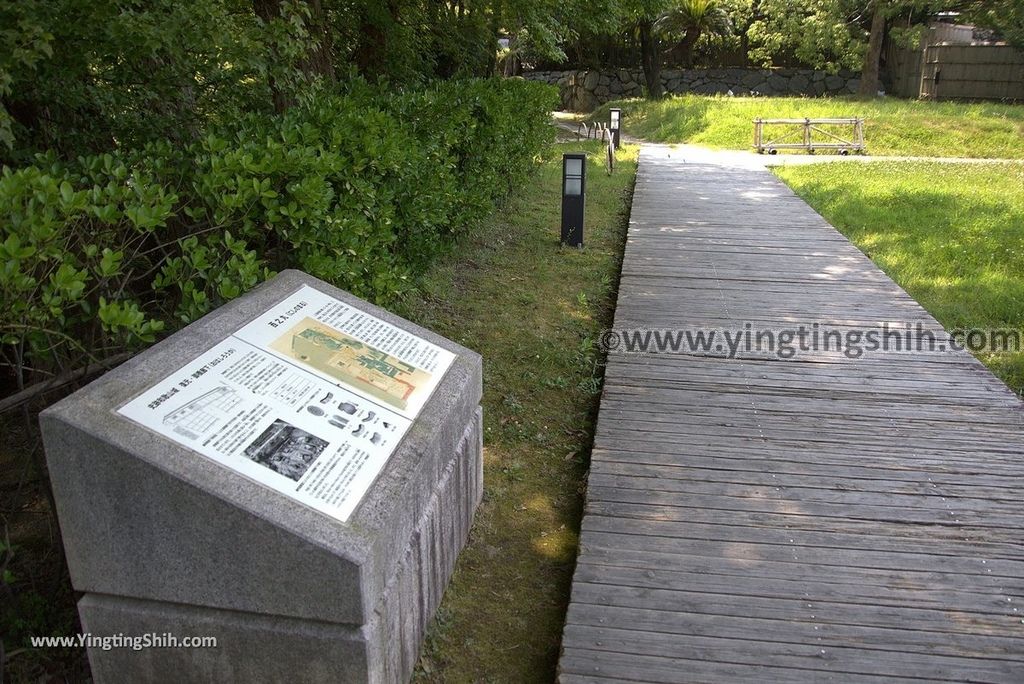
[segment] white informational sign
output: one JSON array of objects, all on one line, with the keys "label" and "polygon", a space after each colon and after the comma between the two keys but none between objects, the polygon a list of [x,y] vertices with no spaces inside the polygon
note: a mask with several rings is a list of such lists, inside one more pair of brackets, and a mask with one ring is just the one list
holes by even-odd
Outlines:
[{"label": "white informational sign", "polygon": [[454,354],[305,285],[300,290],[263,315],[119,409],[119,413],[258,482],[343,521],[348,519],[455,358]]}]

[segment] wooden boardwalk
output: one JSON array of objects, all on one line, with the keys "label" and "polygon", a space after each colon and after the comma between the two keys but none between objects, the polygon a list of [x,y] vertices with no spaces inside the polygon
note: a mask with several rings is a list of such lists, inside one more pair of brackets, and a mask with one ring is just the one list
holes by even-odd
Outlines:
[{"label": "wooden boardwalk", "polygon": [[[712,349],[708,353],[610,354],[593,453],[581,542],[559,667],[560,682],[875,682],[954,681],[1024,683],[1024,409],[1020,400],[968,353],[869,353],[856,360],[835,352],[807,352],[785,361],[770,352],[740,352],[730,359]],[[941,341],[942,327],[822,218],[767,172],[684,162],[662,147],[644,146],[640,165],[616,314],[615,328],[669,328],[776,329],[814,324],[845,331],[921,322]]]}]

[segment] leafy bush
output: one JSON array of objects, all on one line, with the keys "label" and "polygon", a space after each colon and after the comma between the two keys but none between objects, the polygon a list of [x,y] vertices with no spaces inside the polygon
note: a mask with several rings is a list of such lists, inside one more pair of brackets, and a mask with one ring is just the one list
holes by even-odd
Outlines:
[{"label": "leafy bush", "polygon": [[[7,362],[24,381],[28,362],[37,371],[52,372],[153,341],[166,326],[161,303],[166,300],[152,291],[154,274],[170,283],[175,263],[186,255],[165,259],[168,254],[193,245],[187,240],[177,244],[167,238],[180,197],[159,182],[143,167],[109,154],[82,160],[72,168],[41,157],[38,165],[14,171],[6,167],[0,175],[0,213],[9,218],[0,236],[0,341]],[[224,295],[234,295],[257,282],[255,253],[244,252],[225,235],[208,239],[236,249],[231,256],[242,259],[249,268],[228,269],[219,262],[214,283]],[[206,289],[211,274],[190,273],[191,281],[177,282],[176,286]]]},{"label": "leafy bush", "polygon": [[478,80],[447,82],[414,92],[387,93],[356,80],[345,94],[322,94],[278,117],[255,113],[214,129],[189,147],[154,142],[137,151],[78,158],[74,163],[58,162],[54,156],[37,156],[34,165],[0,173],[0,214],[8,217],[0,235],[0,350],[22,383],[151,341],[162,331],[194,319],[254,286],[277,268],[297,267],[364,297],[385,303],[410,287],[414,277],[459,234],[493,210],[494,204],[521,181],[551,134],[547,116],[556,99],[552,88],[523,81]]},{"label": "leafy bush", "polygon": [[213,133],[196,146],[190,156],[197,169],[192,189],[207,222],[229,227],[278,267],[294,265],[359,295],[384,303],[409,287],[410,280],[460,232],[493,210],[494,203],[520,182],[551,135],[547,120],[555,99],[551,88],[521,81],[475,81],[443,82],[425,90],[388,95],[357,82],[346,95],[323,97],[277,118],[249,117],[234,128],[232,140],[225,131]]}]

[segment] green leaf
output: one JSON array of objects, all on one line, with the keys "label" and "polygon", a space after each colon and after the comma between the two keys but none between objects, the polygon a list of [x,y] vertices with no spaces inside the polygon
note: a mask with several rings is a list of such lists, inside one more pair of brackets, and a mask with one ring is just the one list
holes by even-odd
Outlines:
[{"label": "green leaf", "polygon": [[72,185],[67,181],[63,181],[60,186],[60,193],[62,199],[65,204],[70,204],[74,197],[74,191]]}]

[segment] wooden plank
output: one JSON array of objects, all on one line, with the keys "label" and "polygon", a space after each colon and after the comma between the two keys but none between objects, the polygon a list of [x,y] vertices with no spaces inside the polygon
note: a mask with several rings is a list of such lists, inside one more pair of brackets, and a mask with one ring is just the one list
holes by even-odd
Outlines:
[{"label": "wooden plank", "polygon": [[834,481],[804,481],[798,485],[793,484],[793,478],[788,478],[782,483],[763,480],[759,482],[735,482],[730,479],[709,481],[701,471],[684,476],[659,477],[646,474],[621,474],[600,469],[591,470],[588,481],[590,486],[614,489],[630,489],[674,493],[682,495],[692,494],[755,498],[765,500],[784,501],[854,502],[869,505],[901,505],[926,508],[950,506],[949,510],[959,510],[961,505],[1004,505],[1009,512],[1018,512],[1020,507],[1019,491],[1015,497],[1012,493],[992,488],[966,487],[956,488],[955,494],[936,487],[918,488],[914,491],[900,491],[888,484],[874,489],[844,485],[839,487]]},{"label": "wooden plank", "polygon": [[927,676],[931,678],[943,677],[942,673],[957,672],[961,678],[973,681],[1016,681],[1011,676],[1024,672],[1024,664],[1013,644],[1005,651],[990,637],[957,634],[952,640],[947,633],[899,628],[823,623],[811,618],[800,620],[790,618],[774,619],[694,613],[683,610],[665,610],[622,607],[574,601],[569,607],[570,624],[621,628],[625,625],[636,631],[660,633],[676,637],[670,640],[678,648],[695,643],[702,637],[768,643],[780,645],[813,646],[820,650],[849,649],[864,651],[861,663],[874,663],[891,659],[887,669],[890,674],[913,675],[929,662],[934,669]]},{"label": "wooden plank", "polygon": [[[617,629],[613,626],[573,625],[566,630],[566,644],[594,653],[611,652],[617,654],[622,662],[639,664],[637,681],[650,681],[644,675],[660,661],[686,662],[687,666],[677,671],[673,682],[688,681],[693,674],[722,672],[716,665],[723,664],[761,668],[747,675],[756,675],[754,679],[723,679],[718,681],[779,681],[776,668],[786,668],[796,681],[814,681],[827,675],[833,681],[865,681],[863,677],[878,677],[947,681],[949,671],[961,672],[975,682],[1002,682],[1020,674],[1019,664],[1013,662],[917,653],[893,653],[875,649],[838,646],[829,641],[795,644],[731,637],[690,635],[683,641],[674,634],[651,631]],[[603,658],[594,658],[594,664],[603,664]]]},{"label": "wooden plank", "polygon": [[[835,675],[826,677],[828,673],[806,669],[730,662],[689,659],[678,657],[654,657],[641,654],[626,656],[603,645],[589,649],[579,644],[574,637],[575,632],[567,628],[568,635],[560,662],[561,682],[583,681],[592,682],[649,682],[657,684],[721,684],[725,682],[771,682],[775,684],[805,684],[812,682],[837,681]],[[886,684],[893,681],[902,683],[937,681],[912,677],[895,679],[863,676],[844,673],[841,681],[853,684]],[[742,646],[732,640],[717,643],[723,653],[742,652]]]},{"label": "wooden plank", "polygon": [[879,493],[934,495],[971,498],[981,497],[995,501],[1020,502],[1020,488],[1004,481],[1004,478],[973,479],[964,485],[959,477],[950,482],[922,481],[918,478],[903,480],[865,477],[860,473],[846,473],[830,475],[810,474],[793,469],[781,483],[777,478],[779,472],[769,473],[752,463],[745,469],[714,468],[694,465],[656,465],[599,460],[592,462],[590,477],[622,475],[647,478],[652,481],[651,488],[672,487],[674,480],[688,481],[697,480],[705,484],[711,492],[719,485],[739,484],[790,489],[808,488],[829,491],[859,491]]},{"label": "wooden plank", "polygon": [[[853,567],[871,569],[922,572],[937,570],[947,574],[963,575],[963,581],[982,575],[991,576],[1012,590],[1024,575],[1024,562],[1015,560],[894,551],[789,546],[779,543],[734,541],[711,534],[706,538],[686,540],[654,535],[639,535],[626,532],[607,532],[587,528],[587,534],[581,538],[581,546],[587,553],[605,550],[615,553],[632,551],[663,554],[665,562],[671,562],[671,556],[699,556],[720,559],[723,564],[750,565],[765,562],[799,565],[812,563],[823,569]],[[712,529],[708,532],[720,534],[719,530]]]},{"label": "wooden plank", "polygon": [[[935,638],[934,634],[957,634],[957,650],[969,652],[972,657],[990,657],[1024,663],[1024,634],[1007,636],[999,632],[999,625],[976,612],[867,605],[863,603],[810,600],[800,596],[766,597],[743,595],[727,592],[692,591],[656,588],[612,586],[607,584],[578,581],[573,586],[573,600],[578,603],[626,609],[636,609],[712,616],[806,622],[819,628],[826,625],[861,627],[876,627],[882,629],[934,633],[919,637],[926,640]],[[1005,623],[1010,624],[1016,621],[1013,616],[1005,616]],[[907,629],[897,626],[907,624]]]},{"label": "wooden plank", "polygon": [[910,582],[907,577],[885,572],[848,569],[847,577],[766,576],[737,570],[731,573],[710,574],[698,566],[656,570],[626,566],[592,563],[582,558],[577,567],[576,582],[591,582],[622,588],[639,588],[674,590],[743,597],[795,599],[812,603],[825,602],[938,611],[944,614],[952,612],[970,616],[958,622],[953,631],[964,629],[985,631],[993,628],[992,615],[1000,615],[1011,621],[1019,619],[1021,608],[1013,604],[1024,601],[1022,596],[1009,595],[999,587],[972,586],[969,591],[954,587],[949,579],[934,573],[920,574],[917,582]]},{"label": "wooden plank", "polygon": [[807,518],[863,521],[881,525],[888,522],[911,525],[949,525],[958,527],[962,524],[973,524],[983,527],[1019,529],[1019,507],[1002,505],[1002,509],[980,505],[977,499],[964,502],[950,500],[937,502],[930,506],[891,506],[877,503],[877,499],[857,492],[838,502],[822,502],[791,497],[768,498],[689,493],[683,496],[673,492],[602,486],[596,484],[588,486],[589,500],[596,502],[614,502],[648,507],[640,510],[657,511],[649,514],[664,520],[684,519],[694,513],[689,509],[700,509],[726,512],[729,516],[721,516],[727,520],[735,513],[739,518],[744,512],[784,514],[790,518]]},{"label": "wooden plank", "polygon": [[734,513],[724,517],[719,509],[704,507],[671,507],[600,500],[591,497],[588,503],[585,529],[686,539],[703,539],[710,531],[721,540],[751,543],[771,543],[801,547],[905,551],[935,555],[958,555],[972,554],[982,558],[1024,559],[1024,550],[1013,527],[1002,528],[984,525],[934,523],[921,531],[921,523],[916,523],[810,516],[795,516],[783,511],[799,505],[786,501],[775,502],[781,510]]}]

